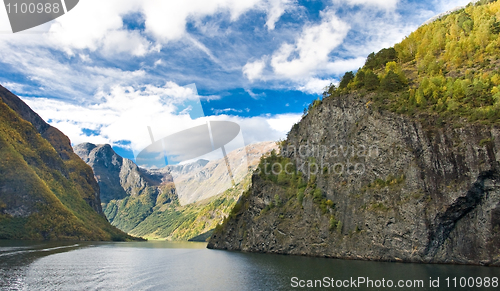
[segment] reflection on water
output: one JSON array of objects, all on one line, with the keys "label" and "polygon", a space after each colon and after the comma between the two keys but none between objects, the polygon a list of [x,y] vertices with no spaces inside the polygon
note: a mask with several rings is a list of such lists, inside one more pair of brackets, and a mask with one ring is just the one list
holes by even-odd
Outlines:
[{"label": "reflection on water", "polygon": [[8,241],[0,240],[0,290],[23,290],[23,286],[25,286],[25,281],[29,265],[37,259],[50,255],[68,251],[76,249],[88,243],[74,242],[38,242],[16,241]]},{"label": "reflection on water", "polygon": [[[468,266],[411,264],[335,260],[330,259],[231,252],[205,249],[205,243],[171,242],[97,243],[68,242],[48,243],[0,241],[0,290],[291,290],[291,277],[307,280],[322,279],[326,277],[344,280],[361,276],[376,280],[424,280],[425,288],[405,288],[405,290],[455,290],[455,288],[447,288],[444,279],[448,277],[500,277],[500,268]],[[435,278],[440,277],[440,288],[428,288],[429,277]],[[349,290],[385,290],[370,288],[349,288]],[[493,290],[499,288],[485,288],[482,290]],[[462,290],[473,290],[471,287]]]}]

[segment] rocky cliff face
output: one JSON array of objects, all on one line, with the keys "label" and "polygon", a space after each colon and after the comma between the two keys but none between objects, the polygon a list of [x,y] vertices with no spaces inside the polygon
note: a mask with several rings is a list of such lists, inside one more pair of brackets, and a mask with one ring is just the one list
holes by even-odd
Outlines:
[{"label": "rocky cliff face", "polygon": [[121,157],[114,151],[110,145],[96,145],[89,143],[84,143],[74,147],[75,153],[79,155],[86,163],[92,167],[101,190],[101,200],[105,215],[112,224],[125,231],[129,231],[139,224],[144,218],[151,214],[153,208],[161,191],[159,187],[163,179],[168,179],[168,172],[164,175],[155,174],[151,174],[135,165],[131,160]]},{"label": "rocky cliff face", "polygon": [[367,98],[351,94],[343,97],[327,98],[292,129],[283,145],[282,156],[269,157],[270,166],[261,165],[262,171],[253,175],[250,191],[243,197],[225,223],[217,229],[209,242],[209,248],[356,259],[393,261],[500,265],[500,127],[466,123],[458,128],[445,124],[438,127],[433,119],[411,118],[375,108]]},{"label": "rocky cliff face", "polygon": [[155,175],[148,175],[142,171],[131,161],[116,154],[110,145],[96,145],[89,143],[84,143],[74,147],[75,152],[85,162],[92,167],[101,190],[101,199],[102,203],[106,204],[111,200],[123,199],[128,196],[139,196],[150,184],[157,185],[162,181],[155,181],[150,183],[146,180],[157,180]]}]

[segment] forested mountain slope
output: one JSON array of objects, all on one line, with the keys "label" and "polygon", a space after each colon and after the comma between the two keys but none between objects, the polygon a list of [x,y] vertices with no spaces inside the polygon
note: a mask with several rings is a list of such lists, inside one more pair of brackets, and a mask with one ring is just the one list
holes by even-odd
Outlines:
[{"label": "forested mountain slope", "polygon": [[109,224],[102,212],[100,205],[99,190],[91,169],[73,153],[69,139],[56,129],[47,124],[20,99],[4,88],[0,87],[0,178],[0,238],[10,239],[57,240],[124,240],[132,238]]}]

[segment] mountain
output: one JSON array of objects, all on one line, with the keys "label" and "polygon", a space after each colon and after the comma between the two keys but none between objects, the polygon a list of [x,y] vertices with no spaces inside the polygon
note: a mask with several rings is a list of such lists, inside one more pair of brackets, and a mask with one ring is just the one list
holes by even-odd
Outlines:
[{"label": "mountain", "polygon": [[[240,183],[236,184],[234,188],[230,188],[219,194],[201,201],[181,206],[177,200],[155,207],[150,215],[145,218],[139,225],[129,232],[130,234],[155,239],[184,240],[205,241],[211,234],[217,225],[223,221],[229,214],[241,196],[249,187],[250,175],[249,173]],[[173,191],[175,194],[175,187]]]},{"label": "mountain", "polygon": [[229,153],[228,157],[235,180],[240,182],[233,189],[224,159],[212,161],[200,160],[188,164],[167,166],[161,169],[146,169],[138,167],[133,161],[121,157],[113,151],[110,145],[95,145],[88,143],[81,144],[74,147],[75,152],[92,168],[101,189],[102,203],[105,215],[111,223],[122,230],[132,234],[144,236],[152,238],[189,239],[211,230],[227,215],[238,199],[241,194],[248,186],[248,169],[255,168],[262,154],[276,148],[276,142],[266,142],[248,146]]},{"label": "mountain", "polygon": [[86,143],[75,146],[75,152],[91,167],[95,174],[96,179],[101,189],[102,201],[104,212],[109,221],[123,231],[128,232],[134,228],[150,214],[157,203],[168,203],[172,201],[173,195],[169,189],[172,179],[168,173],[164,174],[160,173],[151,173],[136,166],[131,160],[123,158],[115,153],[110,145],[94,145],[89,143]]},{"label": "mountain", "polygon": [[159,185],[162,181],[163,175],[148,174],[150,173],[137,167],[133,161],[123,158],[114,152],[110,145],[96,145],[89,143],[84,143],[74,147],[75,153],[86,163],[91,166],[93,170],[101,190],[101,202],[106,204],[113,200],[119,200],[129,196],[135,197],[140,195],[149,190],[157,195],[156,189],[151,190],[150,187]]},{"label": "mountain", "polygon": [[[226,161],[222,158],[209,162],[204,162],[203,167],[182,171],[176,167],[171,168],[170,173],[175,181],[180,204],[185,205],[213,197],[221,193],[232,186],[231,182],[231,178],[228,174]],[[247,174],[248,170],[256,167],[262,155],[276,148],[276,142],[263,142],[240,148],[229,153],[227,157],[230,165],[234,180],[237,181],[243,180]]]},{"label": "mountain", "polygon": [[367,57],[366,65],[355,73],[347,71],[338,86],[330,86],[321,99],[311,104],[300,122],[292,127],[286,140],[282,142],[280,154],[273,152],[263,159],[252,178],[250,190],[244,194],[222,225],[217,226],[208,244],[208,248],[354,259],[411,262],[476,264],[500,266],[500,100],[499,23],[496,18],[500,13],[500,2],[479,1],[419,29],[393,48],[384,49]]},{"label": "mountain", "polygon": [[99,188],[92,171],[72,150],[69,139],[57,129],[47,124],[19,98],[0,85],[0,154],[2,158],[0,165],[0,238],[9,239],[56,240],[127,240],[132,238],[109,224],[104,216],[100,203]]}]

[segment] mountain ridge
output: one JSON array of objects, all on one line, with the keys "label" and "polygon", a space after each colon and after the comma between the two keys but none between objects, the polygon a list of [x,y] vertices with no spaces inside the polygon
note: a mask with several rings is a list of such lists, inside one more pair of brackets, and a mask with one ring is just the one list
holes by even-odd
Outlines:
[{"label": "mountain ridge", "polygon": [[[111,226],[104,216],[100,206],[99,189],[91,169],[73,153],[69,140],[64,134],[46,123],[19,98],[3,87],[0,87],[0,150],[2,157],[0,164],[0,222],[0,238],[7,239],[52,240],[133,240],[134,238]],[[14,107],[19,113],[9,107],[7,103]]]},{"label": "mountain ridge", "polygon": [[74,180],[77,185],[81,185],[79,192],[82,197],[95,211],[104,216],[100,203],[99,190],[97,183],[93,177],[91,168],[79,163],[79,159],[74,153],[69,138],[56,128],[51,126],[47,123],[23,101],[17,96],[2,86],[0,86],[0,98],[22,118],[31,123],[35,128],[38,133],[52,145],[68,168],[68,175]]}]

